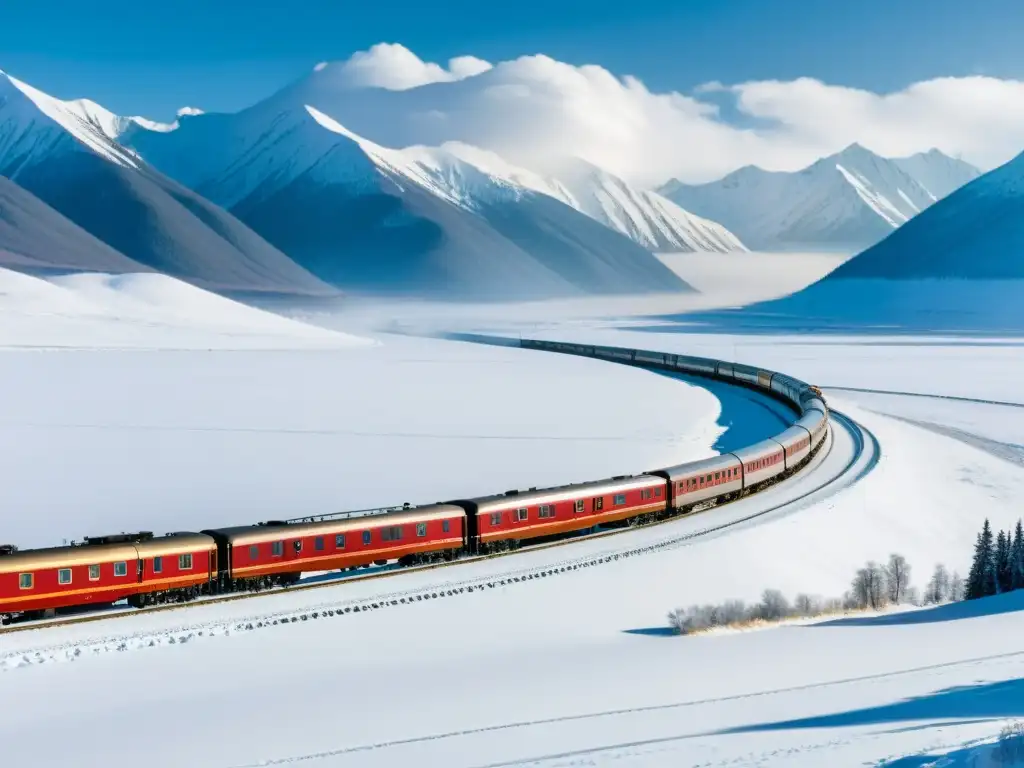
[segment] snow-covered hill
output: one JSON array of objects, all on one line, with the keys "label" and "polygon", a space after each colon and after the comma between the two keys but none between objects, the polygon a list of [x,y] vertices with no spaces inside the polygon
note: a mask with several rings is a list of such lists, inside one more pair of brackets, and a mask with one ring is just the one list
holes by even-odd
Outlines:
[{"label": "snow-covered hill", "polygon": [[718,181],[700,185],[687,185],[673,179],[659,191],[688,210],[722,223],[751,248],[766,250],[822,249],[856,251],[874,244],[979,172],[973,167],[935,151],[897,160],[884,159],[855,143],[841,152],[823,159],[796,173],[766,171],[752,166],[740,169]]},{"label": "snow-covered hill", "polygon": [[357,135],[314,108],[281,103],[276,97],[235,115],[205,115],[189,120],[172,133],[137,132],[132,144],[140,154],[209,199],[225,207],[321,279],[346,288],[377,292],[512,297],[669,291],[689,288],[647,250],[577,210],[565,186],[505,162],[495,154],[457,143],[436,147],[386,148]]},{"label": "snow-covered hill", "polygon": [[[161,174],[111,137],[125,133],[129,122],[151,134],[163,134],[168,127],[119,118],[90,100],[60,101],[12,77],[0,73],[0,176],[7,177],[108,246],[138,263],[214,290],[322,294],[335,292],[223,210]],[[103,256],[99,263],[77,262],[80,269],[108,270],[111,266]]]}]

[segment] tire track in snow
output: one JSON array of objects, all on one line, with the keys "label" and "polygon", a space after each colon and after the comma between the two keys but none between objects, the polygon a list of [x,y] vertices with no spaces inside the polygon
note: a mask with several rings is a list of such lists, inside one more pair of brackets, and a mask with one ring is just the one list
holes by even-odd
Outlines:
[{"label": "tire track in snow", "polygon": [[[1024,656],[1023,650],[919,666],[905,669],[837,679],[731,695],[649,705],[510,722],[374,743],[264,760],[258,762],[235,765],[231,768],[263,768],[267,766],[294,764],[358,753],[504,731],[630,715],[653,713],[793,693],[798,693],[832,687],[888,679]],[[577,757],[606,751],[651,745],[711,734],[693,733],[607,745],[482,765],[477,768],[503,768],[549,760]]]}]

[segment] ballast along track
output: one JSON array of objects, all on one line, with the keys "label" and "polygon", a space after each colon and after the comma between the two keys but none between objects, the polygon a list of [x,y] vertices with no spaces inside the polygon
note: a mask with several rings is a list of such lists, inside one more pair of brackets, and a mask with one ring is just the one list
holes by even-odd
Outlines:
[{"label": "ballast along track", "polygon": [[[565,535],[587,533],[587,540],[616,533],[598,528],[664,522],[757,493],[804,469],[828,441],[829,411],[817,388],[780,373],[721,361],[640,350],[524,340],[519,345],[527,349],[572,354],[723,380],[755,389],[787,403],[801,418],[779,435],[733,453],[639,475],[540,490],[514,491],[490,497],[366,514],[348,513],[135,541],[88,540],[86,545],[9,554],[0,558],[0,614],[25,601],[24,583],[81,584],[108,565],[113,574],[131,546],[137,554],[135,590],[128,595],[136,606],[155,600],[151,582],[166,583],[162,559],[182,544],[207,548],[178,554],[179,564],[193,565],[205,555],[208,571],[201,605],[256,596],[244,589],[294,584],[301,573],[364,566],[390,560],[422,570],[502,556],[528,543],[531,551],[563,544]],[[134,615],[136,610],[82,614],[19,624],[1,631],[9,632]],[[343,548],[354,530],[367,548],[344,552],[335,563],[326,551],[325,538],[334,537]],[[163,592],[181,602],[145,608],[146,612],[184,607],[184,598],[197,595]],[[358,582],[402,573],[402,569],[345,579]],[[250,564],[243,556],[256,557],[264,544],[271,562]],[[789,504],[792,500],[719,527],[731,526]],[[340,584],[334,580],[290,587],[303,590]],[[373,548],[380,541],[399,542],[386,549]],[[60,608],[83,605],[66,599]],[[421,564],[430,558],[443,560],[433,565]],[[401,542],[406,531],[413,548]],[[57,597],[74,590],[54,590]],[[459,534],[461,547],[451,546]],[[77,566],[84,578],[75,580]],[[705,535],[716,527],[692,535]],[[253,581],[252,572],[264,581]]]}]

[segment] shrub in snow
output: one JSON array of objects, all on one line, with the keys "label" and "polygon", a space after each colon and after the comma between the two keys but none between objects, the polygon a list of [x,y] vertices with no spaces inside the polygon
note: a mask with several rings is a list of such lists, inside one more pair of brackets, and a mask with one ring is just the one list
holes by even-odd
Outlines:
[{"label": "shrub in snow", "polygon": [[993,755],[994,761],[1003,765],[1024,765],[1024,723],[1017,722],[1004,726],[1001,731],[998,744]]},{"label": "shrub in snow", "polygon": [[[768,622],[779,621],[789,618],[807,618],[836,613],[846,610],[880,609],[891,602],[920,604],[920,594],[909,582],[911,569],[905,558],[898,554],[893,554],[885,567],[871,561],[857,572],[849,592],[842,598],[825,599],[804,593],[799,594],[791,604],[780,590],[766,588],[759,603],[747,607],[740,601],[732,601],[717,605],[696,605],[671,611],[668,615],[669,625],[682,635],[723,626],[735,626],[761,621]],[[926,599],[935,602],[957,593],[959,576],[955,575],[951,581],[943,566],[938,566],[926,592]]]}]

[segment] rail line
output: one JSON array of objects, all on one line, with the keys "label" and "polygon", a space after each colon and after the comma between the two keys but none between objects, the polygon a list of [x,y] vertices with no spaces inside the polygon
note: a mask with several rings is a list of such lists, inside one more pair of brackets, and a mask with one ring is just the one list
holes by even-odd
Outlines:
[{"label": "rail line", "polygon": [[[830,424],[828,436],[819,449],[796,473],[752,495],[741,496],[728,502],[709,503],[684,516],[677,516],[642,526],[599,531],[554,542],[532,545],[513,551],[464,557],[448,562],[401,568],[394,567],[374,573],[337,578],[260,592],[223,595],[194,601],[127,610],[67,616],[12,625],[0,629],[0,637],[16,633],[41,632],[55,628],[191,609],[200,610],[208,606],[309,591],[351,583],[362,583],[405,574],[409,575],[517,556],[525,557],[566,545],[596,542],[628,532],[635,533],[694,519],[696,514],[714,510],[728,510],[734,506],[806,479],[810,472],[828,461],[835,447],[835,422],[839,423],[855,445],[850,458],[837,473],[793,497],[719,523],[668,537],[650,544],[621,548],[534,567],[363,598],[335,601],[309,607],[213,623],[237,631],[320,617],[335,616],[461,594],[564,573],[650,552],[682,546],[697,538],[710,536],[781,511],[794,512],[857,481],[873,469],[880,455],[879,443],[869,431],[842,413],[830,411],[835,420]],[[67,644],[13,652],[13,656],[59,650]],[[173,633],[189,633],[201,627],[213,626],[209,622],[175,629]],[[0,668],[8,668],[11,657],[0,650]]]}]

